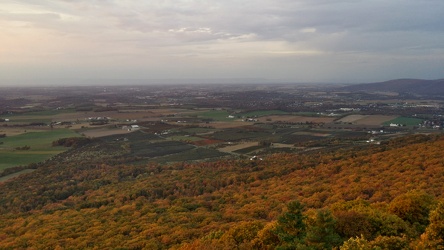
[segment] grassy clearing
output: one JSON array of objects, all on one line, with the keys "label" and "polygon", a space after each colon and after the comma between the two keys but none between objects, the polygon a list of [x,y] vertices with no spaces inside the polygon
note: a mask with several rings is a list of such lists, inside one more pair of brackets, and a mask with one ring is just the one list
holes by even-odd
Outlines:
[{"label": "grassy clearing", "polygon": [[408,126],[415,126],[423,122],[423,120],[418,118],[400,117],[399,117],[392,120],[385,122],[384,123],[385,126],[387,126],[391,124],[391,123],[398,124],[402,124]]},{"label": "grassy clearing", "polygon": [[40,132],[30,132],[22,134],[15,136],[8,137],[0,139],[4,143],[0,147],[0,149],[13,149],[16,147],[21,147],[26,145],[31,147],[30,151],[37,150],[37,151],[42,150],[49,150],[47,149],[53,150],[52,143],[55,140],[62,138],[80,136],[72,130],[66,129],[56,129]]},{"label": "grassy clearing", "polygon": [[[43,161],[55,155],[54,153],[42,154],[43,153],[34,154],[33,152],[29,152],[25,153],[16,151],[17,152],[1,152],[0,155],[1,162],[0,165],[0,171],[2,171],[7,168],[15,166],[25,166],[32,163],[35,163]],[[62,152],[64,151],[60,151],[55,154],[57,154]]]},{"label": "grassy clearing", "polygon": [[[27,165],[31,163],[36,163],[47,159],[66,150],[66,148],[52,146],[52,142],[58,139],[62,138],[80,136],[76,133],[67,129],[56,129],[40,132],[30,132],[14,136],[2,138],[0,140],[4,144],[0,144],[0,170],[10,167],[22,165]],[[17,147],[23,147],[25,146],[29,146],[29,150],[16,150]]]}]

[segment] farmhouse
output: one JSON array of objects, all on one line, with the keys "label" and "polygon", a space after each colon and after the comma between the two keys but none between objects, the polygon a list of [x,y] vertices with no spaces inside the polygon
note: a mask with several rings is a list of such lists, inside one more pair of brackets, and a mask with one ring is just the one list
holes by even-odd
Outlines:
[{"label": "farmhouse", "polygon": [[141,129],[140,128],[140,126],[138,125],[131,125],[130,127],[129,125],[128,131],[133,131]]},{"label": "farmhouse", "polygon": [[121,127],[123,128],[121,129],[131,131],[139,130],[140,128],[140,126],[138,125],[132,125],[128,126],[126,125]]}]

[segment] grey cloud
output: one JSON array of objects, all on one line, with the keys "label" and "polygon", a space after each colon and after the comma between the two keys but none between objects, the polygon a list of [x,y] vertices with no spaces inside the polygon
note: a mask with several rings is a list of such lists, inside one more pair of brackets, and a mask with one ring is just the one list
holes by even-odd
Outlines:
[{"label": "grey cloud", "polygon": [[[423,62],[431,61],[435,63],[444,60],[444,1],[440,0],[246,0],[239,1],[231,0],[145,0],[141,1],[129,0],[17,0],[13,2],[40,11],[27,13],[17,13],[4,9],[0,14],[1,19],[27,22],[32,27],[54,30],[64,35],[71,35],[82,42],[75,51],[87,49],[90,43],[96,46],[84,53],[88,56],[95,57],[118,54],[120,58],[126,58],[130,61],[138,55],[148,55],[148,59],[137,57],[137,65],[147,64],[153,66],[160,62],[154,55],[162,57],[164,65],[176,65],[176,69],[189,68],[190,74],[194,73],[191,62],[199,65],[203,68],[212,64],[203,60],[209,54],[226,58],[235,58],[231,61],[239,66],[232,72],[254,72],[257,61],[267,70],[266,74],[273,75],[297,74],[298,70],[291,67],[298,67],[302,76],[317,77],[318,71],[313,69],[324,68],[327,75],[336,72],[347,73],[350,67],[358,67],[355,76],[371,67],[378,67],[378,61],[390,59],[384,65],[386,69],[390,63],[401,65],[403,61],[409,61],[409,65],[422,66],[418,63],[413,63],[415,57],[420,57]],[[212,58],[212,62],[219,66],[215,61],[224,59]],[[182,61],[175,60],[183,55]],[[316,52],[311,54],[303,51]],[[227,65],[226,73],[230,70]]]}]

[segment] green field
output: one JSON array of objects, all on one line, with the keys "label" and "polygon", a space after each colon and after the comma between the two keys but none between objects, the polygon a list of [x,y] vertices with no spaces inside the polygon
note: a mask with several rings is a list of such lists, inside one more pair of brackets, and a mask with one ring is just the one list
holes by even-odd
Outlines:
[{"label": "green field", "polygon": [[[14,136],[2,138],[0,140],[4,144],[0,144],[0,171],[6,168],[16,166],[40,162],[66,150],[66,148],[60,147],[53,147],[52,142],[58,139],[62,138],[80,136],[76,133],[67,129],[56,129],[42,132],[31,132]],[[23,147],[25,146],[29,146],[29,150],[17,150],[16,147]]]},{"label": "green field", "polygon": [[51,110],[43,111],[29,112],[22,114],[14,114],[4,115],[0,116],[0,118],[6,118],[11,119],[9,123],[16,124],[40,123],[44,123],[48,124],[51,123],[54,115],[65,113],[72,113],[76,111],[70,109],[68,110]]},{"label": "green field", "polygon": [[382,124],[386,126],[387,126],[391,124],[391,123],[398,124],[402,124],[408,126],[415,126],[423,122],[423,120],[418,118],[400,117],[399,117],[392,120],[388,121]]},{"label": "green field", "polygon": [[4,115],[0,116],[0,117],[5,118],[21,118],[32,117],[36,116],[41,117],[48,116],[46,117],[50,118],[55,115],[66,113],[72,113],[77,112],[73,109],[63,109],[59,110],[48,110],[42,111],[28,112],[20,114],[12,114]]},{"label": "green field", "polygon": [[229,115],[231,114],[224,110],[210,110],[212,111],[207,111],[200,113],[197,114],[199,118],[206,119],[210,119],[214,121],[231,121],[236,120],[232,118],[228,118]]}]

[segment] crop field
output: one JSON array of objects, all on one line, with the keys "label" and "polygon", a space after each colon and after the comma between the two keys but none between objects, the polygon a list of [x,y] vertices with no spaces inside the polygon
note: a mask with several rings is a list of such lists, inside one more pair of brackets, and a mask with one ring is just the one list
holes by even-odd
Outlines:
[{"label": "crop field", "polygon": [[211,128],[197,127],[194,127],[190,128],[185,128],[181,130],[189,134],[204,134],[211,133],[215,131],[215,129]]},{"label": "crop field", "polygon": [[347,116],[342,118],[336,121],[338,122],[349,123],[353,123],[360,120],[365,118],[367,116],[365,115],[349,115]]},{"label": "crop field", "polygon": [[126,138],[130,143],[133,142],[139,142],[141,141],[146,142],[150,142],[159,141],[159,140],[163,141],[164,139],[154,134],[150,133],[146,133],[140,130],[136,131],[134,131],[130,133],[124,134],[125,135],[116,134],[104,137],[100,139],[108,142],[113,141],[118,141],[122,140]]},{"label": "crop field", "polygon": [[325,138],[324,136],[317,136],[310,134],[292,134],[282,138],[279,142],[283,144],[294,144],[309,141],[317,141],[321,140]]},{"label": "crop field", "polygon": [[204,140],[204,139],[200,137],[190,136],[183,136],[177,135],[179,136],[171,136],[167,138],[174,141],[179,141],[194,142]]},{"label": "crop field", "polygon": [[234,121],[232,118],[231,121],[223,122],[221,121],[211,122],[207,124],[202,123],[202,125],[206,125],[211,127],[212,128],[217,129],[221,129],[236,128],[245,126],[248,123],[241,121]]},{"label": "crop field", "polygon": [[243,113],[238,114],[239,116],[250,117],[260,117],[264,116],[279,115],[288,115],[289,113],[284,111],[278,110],[264,110],[262,111],[255,111]]},{"label": "crop field", "polygon": [[1,160],[0,167],[0,172],[5,169],[10,167],[19,166],[24,166],[29,164],[32,163],[44,161],[52,156],[62,152],[63,151],[41,152],[35,152],[37,151],[22,153],[24,152],[9,152],[5,153],[0,151],[0,156]]},{"label": "crop field", "polygon": [[186,151],[195,148],[194,146],[182,142],[176,141],[165,141],[161,142],[157,142],[153,143],[147,142],[139,142],[131,143],[131,153],[134,155],[144,157],[154,157],[163,156],[171,154],[174,154]]},{"label": "crop field", "polygon": [[270,131],[254,128],[251,129],[246,127],[243,127],[239,128],[234,128],[228,129],[221,131],[216,132],[212,135],[211,136],[212,138],[218,140],[230,141],[251,140],[258,140],[268,138],[272,136]]},{"label": "crop field", "polygon": [[357,121],[356,120],[356,124],[361,125],[381,125],[388,121],[389,121],[394,119],[398,117],[396,116],[377,115],[369,115],[365,117]]},{"label": "crop field", "polygon": [[84,122],[90,117],[109,117],[113,120],[120,122],[124,122],[128,120],[137,120],[137,122],[150,121],[158,121],[167,116],[172,116],[180,114],[186,114],[190,111],[182,109],[153,109],[145,110],[147,109],[135,110],[122,110],[120,109],[115,111],[106,111],[102,112],[86,111],[62,110],[53,115],[43,116],[39,116],[33,115],[31,118],[29,113],[24,115],[23,114],[23,118],[29,118],[37,119],[41,118],[50,119],[53,121],[71,121]]},{"label": "crop field", "polygon": [[143,131],[149,133],[161,133],[167,131],[173,130],[174,129],[181,128],[181,126],[176,124],[172,124],[163,122],[159,122],[155,121],[157,122],[146,122],[138,123],[139,126],[141,126]]},{"label": "crop field", "polygon": [[227,152],[232,152],[246,148],[252,147],[253,146],[258,145],[258,142],[243,142],[241,143],[237,143],[233,145],[229,145],[218,149],[220,150],[218,151]]},{"label": "crop field", "polygon": [[9,123],[7,124],[15,124],[17,125],[35,123],[43,123],[48,124],[52,122],[51,118],[39,117],[18,117],[14,118],[11,118]]},{"label": "crop field", "polygon": [[[48,128],[33,128],[25,127],[27,128],[17,127],[0,127],[0,134],[4,134],[8,137],[10,137],[14,136],[31,132],[42,132],[47,131],[50,129]],[[1,142],[1,137],[0,140]]]},{"label": "crop field", "polygon": [[386,123],[387,122],[397,118],[397,116],[376,115],[348,115],[348,116],[341,118],[336,122],[351,123],[359,125],[381,125]]},{"label": "crop field", "polygon": [[[66,150],[66,148],[60,147],[53,147],[52,142],[61,138],[80,136],[73,131],[66,129],[55,129],[41,132],[30,132],[13,136],[9,136],[0,139],[0,142],[4,142],[0,146],[0,170],[10,167],[29,164],[42,161]],[[25,150],[19,148],[27,147],[26,146],[30,148]]]},{"label": "crop field", "polygon": [[306,131],[303,130],[292,133],[295,135],[307,135],[319,137],[326,137],[331,135],[331,131],[323,130],[316,130]]},{"label": "crop field", "polygon": [[211,111],[207,111],[195,114],[200,118],[205,119],[209,119],[213,121],[232,121],[236,119],[227,117],[231,114],[224,110],[209,110]]},{"label": "crop field", "polygon": [[408,126],[415,126],[421,123],[424,120],[416,118],[403,117],[399,117],[388,121],[383,124],[386,125],[386,126],[392,123],[398,124],[402,124]]},{"label": "crop field", "polygon": [[216,144],[222,143],[224,142],[220,140],[204,139],[203,140],[195,141],[190,142],[190,144],[197,146],[206,146]]},{"label": "crop field", "polygon": [[71,114],[75,112],[74,110],[50,110],[46,111],[42,111],[19,114],[4,115],[0,118],[6,118],[10,120],[7,124],[19,124],[34,123],[39,122],[48,124],[52,122],[54,117],[61,114]]},{"label": "crop field", "polygon": [[321,114],[318,112],[295,112],[292,114],[300,116],[316,117],[322,117],[326,115]]},{"label": "crop field", "polygon": [[351,139],[366,139],[372,136],[370,134],[366,132],[354,131],[350,131],[344,130],[346,131],[338,131],[332,132],[332,136],[336,137],[334,138]]},{"label": "crop field", "polygon": [[298,123],[304,123],[308,122],[317,123],[327,123],[332,122],[336,119],[332,117],[322,117],[308,116],[288,115],[272,115],[268,116],[264,116],[257,119],[261,122],[277,122]]},{"label": "crop field", "polygon": [[80,136],[72,130],[66,129],[56,129],[40,132],[31,132],[11,137],[7,137],[0,139],[4,144],[0,145],[0,148],[5,149],[12,149],[16,147],[20,147],[26,145],[31,147],[30,151],[31,150],[40,150],[45,149],[52,148],[52,142],[57,139],[69,137]]},{"label": "crop field", "polygon": [[99,127],[101,128],[96,128],[84,130],[81,130],[81,134],[87,137],[101,137],[113,135],[122,135],[127,134],[132,132],[127,130],[128,129],[115,128]]},{"label": "crop field", "polygon": [[0,116],[3,118],[17,119],[26,118],[51,118],[57,115],[63,114],[74,113],[76,112],[72,109],[64,109],[62,110],[51,110],[39,111],[23,113],[14,114],[4,115]]},{"label": "crop field", "polygon": [[[124,155],[145,157],[143,161],[159,160],[167,162],[206,159],[228,155],[250,154],[257,151],[274,152],[281,150],[294,150],[296,145],[307,148],[316,145],[321,147],[335,143],[360,141],[370,136],[354,128],[366,130],[370,126],[388,125],[393,122],[410,126],[416,125],[423,120],[420,119],[381,114],[376,115],[358,114],[348,115],[342,118],[323,115],[329,112],[319,110],[286,112],[281,110],[263,110],[267,108],[259,106],[249,111],[233,106],[223,106],[216,108],[200,107],[193,102],[183,106],[179,106],[165,98],[154,104],[137,102],[133,104],[112,99],[107,100],[107,96],[101,93],[91,101],[91,110],[80,111],[76,105],[65,105],[66,109],[56,109],[52,107],[44,111],[35,111],[25,112],[22,106],[18,106],[16,113],[5,113],[1,117],[10,121],[0,123],[0,135],[5,134],[6,138],[0,138],[0,170],[10,167],[43,161],[68,149],[60,147],[52,147],[52,142],[61,138],[80,136],[95,138],[93,142],[110,151]],[[110,117],[108,124],[98,125],[90,124],[90,117]],[[25,105],[36,108],[42,106],[48,98],[44,96],[35,96],[35,103]],[[141,128],[137,131],[129,131],[121,126],[136,124]],[[61,122],[53,128],[32,123],[49,124],[53,122]],[[258,146],[264,141],[274,143],[271,147]],[[342,125],[332,125],[337,122],[346,123]],[[255,118],[247,122],[245,118]],[[220,148],[221,143],[228,146]],[[99,107],[106,107],[102,111]]]},{"label": "crop field", "polygon": [[234,151],[233,152],[240,154],[249,154],[260,149],[266,148],[264,146],[260,145],[255,145],[253,146],[241,149]]}]

